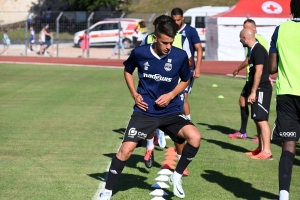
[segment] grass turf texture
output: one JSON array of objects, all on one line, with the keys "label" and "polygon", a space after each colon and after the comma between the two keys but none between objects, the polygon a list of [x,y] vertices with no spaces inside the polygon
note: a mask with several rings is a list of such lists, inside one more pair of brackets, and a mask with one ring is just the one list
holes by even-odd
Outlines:
[{"label": "grass turf texture", "polygon": [[[99,186],[99,182],[105,178],[107,166],[116,152],[121,142],[123,133],[132,112],[133,101],[130,96],[123,77],[123,69],[117,69],[35,65],[22,65],[0,64],[0,172],[0,199],[29,199],[33,200],[74,199],[92,199]],[[227,134],[235,131],[240,125],[239,109],[237,101],[245,80],[221,76],[201,75],[201,78],[195,81],[192,93],[189,97],[192,114],[192,120],[202,134],[202,141],[200,151],[189,167],[190,176],[183,178],[183,184],[186,194],[186,199],[276,199],[278,184],[277,173],[281,149],[278,145],[272,144],[274,161],[260,161],[252,160],[243,153],[255,148],[257,144],[246,140],[233,140],[228,138]],[[150,193],[161,164],[164,159],[165,150],[156,147],[154,168],[150,169],[145,168],[143,161],[145,148],[137,148],[128,163],[115,187],[113,199],[118,200],[129,199],[151,199]],[[299,171],[299,145],[294,164],[290,200],[298,199],[300,194]],[[271,129],[275,118],[275,94],[273,94],[270,119]],[[249,120],[248,131],[250,137],[255,138],[255,127],[253,121]],[[176,199],[170,189],[165,189],[169,195],[164,199]],[[223,95],[225,99],[218,99],[218,95]],[[172,147],[172,142],[168,140],[167,145]],[[211,87],[216,83],[218,87]]]}]

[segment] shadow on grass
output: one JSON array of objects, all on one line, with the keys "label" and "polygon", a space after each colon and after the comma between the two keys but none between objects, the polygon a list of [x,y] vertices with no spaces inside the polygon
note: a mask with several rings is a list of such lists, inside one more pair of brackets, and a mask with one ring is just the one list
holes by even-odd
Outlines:
[{"label": "shadow on grass", "polygon": [[204,123],[197,123],[197,124],[202,126],[206,126],[209,127],[205,130],[213,130],[218,131],[224,134],[228,134],[236,132],[236,130],[225,126],[219,125],[215,125]]},{"label": "shadow on grass", "polygon": [[202,177],[206,180],[212,183],[216,183],[227,191],[231,192],[235,197],[243,199],[252,200],[257,200],[262,198],[269,199],[278,199],[278,196],[274,194],[264,191],[259,190],[253,187],[251,183],[245,182],[242,180],[238,178],[227,176],[219,172],[212,170],[205,170],[205,174],[201,174]]},{"label": "shadow on grass", "polygon": [[118,129],[114,129],[113,131],[120,134],[124,135],[126,129],[124,128],[120,128]]},{"label": "shadow on grass", "polygon": [[[114,185],[113,194],[115,194],[120,191],[126,191],[132,188],[137,188],[142,189],[149,190],[149,193],[155,189],[150,187],[153,186],[145,182],[150,178],[146,176],[148,175],[143,176],[134,174],[122,173],[121,173],[115,186]],[[141,167],[137,166],[138,161],[139,162],[143,162],[143,156],[139,155],[131,155],[131,156],[126,163],[125,169],[126,168],[133,168],[140,171],[142,173],[146,174],[150,171],[147,170],[155,170],[153,169],[149,169],[145,167]],[[98,173],[88,174],[87,175],[97,180],[101,181],[106,182],[107,175],[107,171],[102,173]],[[172,200],[173,195],[168,192],[169,196],[164,196],[164,199],[168,200]],[[104,154],[104,156],[111,158],[115,157],[115,153],[112,153],[108,154]],[[161,164],[154,162],[153,167],[157,169],[161,167]],[[156,147],[156,150],[161,151],[163,151],[162,150]]]},{"label": "shadow on grass", "polygon": [[[147,183],[146,184],[147,177],[134,174],[132,174],[122,173],[119,177],[119,178],[115,185],[113,189],[113,195],[119,192],[120,191],[126,191],[132,188],[147,189],[151,188],[151,185]],[[105,182],[107,177],[107,172],[103,172],[105,173],[99,173],[89,174],[87,175],[97,180]]]},{"label": "shadow on grass", "polygon": [[241,152],[243,153],[249,151],[248,149],[238,146],[231,144],[221,141],[211,139],[207,139],[203,138],[200,140],[204,140],[210,143],[216,144],[217,145],[224,149],[232,150],[237,152]]},{"label": "shadow on grass", "polygon": [[[137,164],[140,162],[144,162],[144,156],[140,155],[138,155],[132,154],[130,158],[127,160],[125,168],[133,168],[138,170],[142,173],[148,173],[148,168],[145,167],[147,166],[141,167],[140,168]],[[160,168],[161,166],[162,165],[154,160],[153,167],[154,168]],[[110,153],[109,154],[105,154],[103,155],[112,159],[116,154],[114,153]],[[154,159],[155,158],[155,153],[154,155]],[[151,170],[150,168],[149,170]]]}]

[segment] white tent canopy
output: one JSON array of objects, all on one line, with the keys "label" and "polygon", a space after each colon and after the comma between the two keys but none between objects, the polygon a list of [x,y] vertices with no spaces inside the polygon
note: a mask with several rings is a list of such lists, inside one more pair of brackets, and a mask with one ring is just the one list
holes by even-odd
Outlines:
[{"label": "white tent canopy", "polygon": [[241,43],[240,42],[239,34],[243,27],[242,25],[247,18],[251,18],[256,22],[257,28],[257,32],[267,39],[269,43],[271,41],[271,37],[275,29],[274,28],[290,18],[289,1],[283,0],[276,0],[272,1],[258,0],[253,1],[250,5],[248,0],[241,0],[228,11],[214,16],[208,17],[206,23],[206,43],[205,56],[206,60],[235,61],[241,61],[245,59],[245,53]]}]

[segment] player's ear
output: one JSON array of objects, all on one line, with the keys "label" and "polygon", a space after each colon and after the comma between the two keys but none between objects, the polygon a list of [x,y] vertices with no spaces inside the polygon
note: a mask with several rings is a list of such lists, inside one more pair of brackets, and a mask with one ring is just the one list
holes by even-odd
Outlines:
[{"label": "player's ear", "polygon": [[157,36],[155,35],[153,35],[153,41],[156,42],[157,42]]}]

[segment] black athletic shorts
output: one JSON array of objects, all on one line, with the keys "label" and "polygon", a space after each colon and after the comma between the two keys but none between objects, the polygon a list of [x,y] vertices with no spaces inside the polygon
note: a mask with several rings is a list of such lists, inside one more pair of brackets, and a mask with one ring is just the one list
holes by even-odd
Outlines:
[{"label": "black athletic shorts", "polygon": [[194,125],[190,120],[186,118],[184,114],[178,113],[165,116],[161,117],[154,117],[150,116],[137,112],[133,112],[131,118],[127,127],[124,135],[123,142],[129,141],[138,142],[145,139],[154,132],[156,128],[158,128],[163,131],[175,142],[181,144],[185,142],[185,139],[181,138],[177,136],[180,129],[187,125]]},{"label": "black athletic shorts", "polygon": [[242,96],[246,98],[249,96],[250,92],[248,91],[250,91],[248,82],[246,82],[243,88],[240,96]]},{"label": "black athletic shorts", "polygon": [[272,136],[272,140],[281,141],[297,141],[299,140],[300,132],[300,96],[288,95],[277,95],[276,100],[277,105],[276,106],[277,118],[276,118],[273,130]]},{"label": "black athletic shorts", "polygon": [[258,89],[256,92],[256,101],[252,104],[251,105],[251,118],[256,121],[268,121],[269,115],[270,106],[272,95],[272,90],[264,90]]}]

